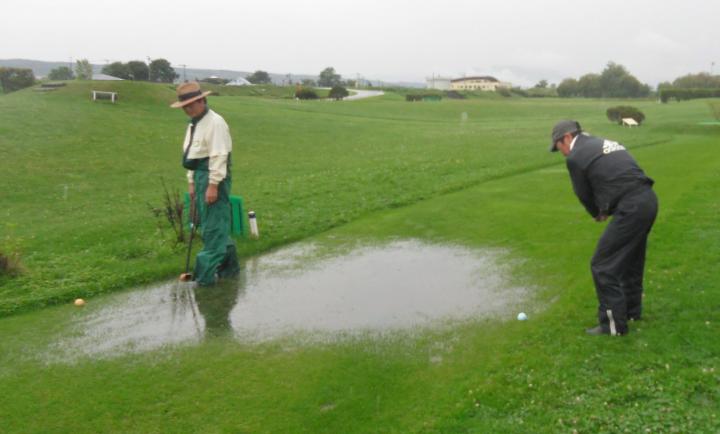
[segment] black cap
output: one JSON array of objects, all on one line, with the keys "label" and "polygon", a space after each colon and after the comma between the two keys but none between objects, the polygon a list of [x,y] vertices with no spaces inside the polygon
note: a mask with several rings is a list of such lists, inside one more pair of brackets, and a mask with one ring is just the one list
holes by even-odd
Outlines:
[{"label": "black cap", "polygon": [[582,132],[581,126],[577,121],[571,120],[562,120],[557,123],[552,130],[550,151],[554,152],[558,151],[555,145],[558,140],[559,140],[566,134],[578,133]]}]

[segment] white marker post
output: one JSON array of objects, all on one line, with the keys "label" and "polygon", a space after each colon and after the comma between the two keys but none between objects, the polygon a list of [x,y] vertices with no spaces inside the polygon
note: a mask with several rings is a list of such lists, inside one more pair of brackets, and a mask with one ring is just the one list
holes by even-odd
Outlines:
[{"label": "white marker post", "polygon": [[254,211],[250,211],[249,210],[248,215],[250,230],[250,234],[251,238],[255,238],[255,239],[259,238],[259,233],[256,218],[255,212]]}]

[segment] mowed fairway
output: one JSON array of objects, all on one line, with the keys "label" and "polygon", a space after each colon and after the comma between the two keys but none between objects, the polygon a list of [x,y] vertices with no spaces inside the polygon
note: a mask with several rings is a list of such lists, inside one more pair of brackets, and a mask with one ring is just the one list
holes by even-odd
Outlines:
[{"label": "mowed fairway", "polygon": [[[122,83],[120,105],[88,102],[89,83],[42,95],[26,91],[0,97],[0,143],[7,186],[2,197],[3,241],[19,248],[26,271],[20,278],[2,280],[0,334],[0,431],[19,432],[599,432],[717,432],[720,428],[720,296],[716,282],[720,260],[720,160],[718,127],[696,125],[710,116],[704,101],[664,105],[648,101],[633,101],[648,117],[643,128],[623,129],[606,121],[604,111],[616,101],[500,99],[407,103],[397,96],[347,103],[285,101],[223,96],[209,101],[229,122],[236,145],[233,172],[236,190],[259,215],[262,240],[239,243],[244,256],[300,239],[388,240],[408,238],[480,248],[504,248],[515,280],[536,289],[526,322],[477,319],[447,329],[381,338],[357,337],[323,344],[301,345],[289,338],[254,345],[222,338],[145,353],[48,364],[48,352],[81,313],[71,306],[35,308],[85,295],[93,306],[93,295],[175,275],[182,265],[182,249],[170,249],[147,208],[161,200],[160,176],[178,189],[184,186],[178,146],[185,120],[181,112],[164,109],[174,96],[168,87]],[[645,318],[623,339],[585,337],[582,329],[592,324],[596,307],[588,263],[602,226],[591,221],[573,195],[561,156],[547,153],[548,131],[556,119],[577,117],[589,131],[624,142],[656,183],[661,211],[649,245]]]}]

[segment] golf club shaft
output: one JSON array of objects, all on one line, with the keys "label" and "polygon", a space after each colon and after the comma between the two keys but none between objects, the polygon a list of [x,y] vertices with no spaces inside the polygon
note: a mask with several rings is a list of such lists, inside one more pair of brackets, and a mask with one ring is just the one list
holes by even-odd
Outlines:
[{"label": "golf club shaft", "polygon": [[189,266],[190,258],[192,247],[193,240],[197,225],[196,218],[196,208],[193,200],[191,200],[190,209],[190,214],[191,228],[186,258],[185,269],[186,275],[189,271]]}]

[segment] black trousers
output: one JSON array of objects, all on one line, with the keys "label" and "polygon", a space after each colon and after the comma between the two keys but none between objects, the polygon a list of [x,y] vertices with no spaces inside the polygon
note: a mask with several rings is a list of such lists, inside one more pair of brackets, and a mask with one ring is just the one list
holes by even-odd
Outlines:
[{"label": "black trousers", "polygon": [[626,194],[619,202],[611,220],[598,242],[591,264],[591,269],[599,302],[598,315],[599,322],[602,327],[613,334],[625,334],[628,330],[628,319],[639,319],[642,311],[643,279],[647,239],[658,212],[658,200],[651,187],[647,186]]}]

